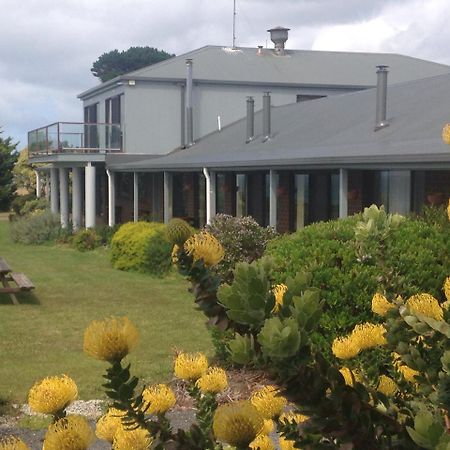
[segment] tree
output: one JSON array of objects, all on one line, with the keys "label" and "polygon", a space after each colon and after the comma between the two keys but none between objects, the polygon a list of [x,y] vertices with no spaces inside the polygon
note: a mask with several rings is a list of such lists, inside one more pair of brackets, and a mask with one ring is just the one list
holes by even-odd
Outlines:
[{"label": "tree", "polygon": [[[18,157],[16,150],[17,144],[13,144],[11,138],[9,137],[5,139],[0,136],[0,211],[8,211],[12,200],[15,194],[16,189],[14,181],[13,169]],[[0,135],[3,133],[0,129]]]},{"label": "tree", "polygon": [[28,148],[24,148],[19,152],[18,159],[15,165],[13,170],[14,176],[14,181],[18,190],[21,190],[30,193],[35,191],[36,185],[36,178],[34,170],[30,166],[28,162]]},{"label": "tree", "polygon": [[103,54],[93,63],[91,70],[94,76],[99,78],[103,82],[107,81],[121,75],[141,68],[150,65],[160,62],[175,56],[174,54],[170,54],[162,50],[161,51],[155,48],[146,46],[147,47],[130,47],[128,50],[120,52],[116,49]]}]

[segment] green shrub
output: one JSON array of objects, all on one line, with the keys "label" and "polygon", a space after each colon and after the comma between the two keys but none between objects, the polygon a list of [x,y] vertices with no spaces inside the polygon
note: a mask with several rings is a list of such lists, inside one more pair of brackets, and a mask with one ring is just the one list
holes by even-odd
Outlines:
[{"label": "green shrub", "polygon": [[13,241],[26,244],[41,244],[48,241],[56,239],[59,235],[61,231],[59,216],[54,215],[49,211],[38,211],[34,213],[16,220],[11,223],[11,236]]},{"label": "green shrub", "polygon": [[[446,276],[450,271],[449,247],[450,248],[449,232],[442,232],[442,226],[428,223],[424,220],[410,218],[406,219],[396,228],[390,231],[379,250],[383,255],[383,262],[374,256],[363,259],[357,257],[359,249],[355,234],[356,223],[362,219],[361,214],[346,219],[314,224],[307,227],[291,235],[283,236],[269,243],[267,254],[274,258],[276,281],[280,282],[300,271],[312,272],[312,286],[321,289],[325,301],[324,312],[315,340],[325,352],[329,354],[329,344],[335,336],[346,333],[358,323],[371,320],[371,300],[374,293],[382,289],[384,277],[388,279],[396,293],[409,296],[418,292],[428,292],[442,299],[441,287]],[[371,243],[376,247],[380,245],[374,238]]]},{"label": "green shrub", "polygon": [[251,217],[245,217],[239,218],[223,214],[219,214],[215,216],[210,225],[206,225],[206,230],[215,236],[220,242],[224,248],[225,252],[225,256],[221,263],[217,266],[217,271],[224,281],[230,281],[232,278],[232,272],[237,262],[251,262],[262,257],[268,242],[277,235],[273,228],[268,227],[266,228],[262,227]]},{"label": "green shrub", "polygon": [[165,225],[160,223],[136,222],[131,222],[122,225],[114,235],[111,242],[111,261],[114,268],[122,270],[133,270],[161,275],[167,272],[171,266],[171,245],[165,238]]},{"label": "green shrub", "polygon": [[83,229],[76,232],[73,237],[71,241],[73,247],[80,251],[88,251],[93,250],[98,247],[102,244],[101,239],[96,230],[92,229]]},{"label": "green shrub", "polygon": [[95,230],[100,239],[102,245],[108,246],[109,247],[111,243],[112,238],[119,228],[120,225],[115,225],[111,227],[107,225],[99,225],[95,227]]},{"label": "green shrub", "polygon": [[11,205],[12,211],[18,216],[24,216],[28,214],[32,213],[36,211],[41,211],[49,209],[49,204],[48,200],[44,197],[36,198],[34,194],[28,194],[23,196],[17,196],[13,201]]}]

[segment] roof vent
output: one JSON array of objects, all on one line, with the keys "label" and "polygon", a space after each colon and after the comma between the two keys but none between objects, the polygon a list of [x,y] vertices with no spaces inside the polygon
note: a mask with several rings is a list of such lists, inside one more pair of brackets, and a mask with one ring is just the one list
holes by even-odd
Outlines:
[{"label": "roof vent", "polygon": [[377,68],[377,84],[376,99],[377,97],[376,106],[376,123],[374,131],[376,131],[385,127],[389,126],[389,122],[387,120],[387,84],[388,66],[384,65],[378,65]]},{"label": "roof vent", "polygon": [[268,30],[266,31],[270,32],[270,37],[272,41],[275,45],[275,53],[279,55],[283,55],[285,52],[285,43],[288,39],[288,32],[290,29],[278,26]]},{"label": "roof vent", "polygon": [[262,45],[258,45],[257,53],[258,55],[262,55],[263,53],[263,47]]}]

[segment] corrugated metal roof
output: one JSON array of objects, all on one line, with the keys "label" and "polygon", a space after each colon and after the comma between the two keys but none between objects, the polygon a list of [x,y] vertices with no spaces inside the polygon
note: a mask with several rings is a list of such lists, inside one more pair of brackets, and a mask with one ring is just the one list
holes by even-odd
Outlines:
[{"label": "corrugated metal roof", "polygon": [[116,170],[190,169],[204,167],[217,168],[286,167],[293,165],[323,166],[365,164],[421,164],[426,165],[443,164],[450,168],[450,147],[441,141],[442,126],[450,120],[450,74],[404,83],[389,87],[387,104],[389,127],[374,132],[375,123],[376,89],[328,97],[322,99],[273,108],[272,113],[272,139],[262,143],[262,115],[259,111],[255,116],[255,141],[245,145],[246,121],[242,119],[202,139],[189,149],[177,150],[164,157],[129,164],[110,166]]},{"label": "corrugated metal roof", "polygon": [[[307,50],[286,50],[285,55],[276,55],[273,49],[264,49],[262,55],[257,55],[257,48],[238,48],[234,50],[225,47],[213,46],[206,46],[201,48],[156,64],[129,73],[124,78],[128,79],[133,77],[159,80],[164,79],[182,80],[186,75],[185,60],[190,57],[194,62],[194,79],[229,82],[254,83],[282,83],[299,85],[365,87],[374,85],[374,73],[376,65],[389,65],[391,72],[390,83],[394,83],[434,76],[450,72],[450,66],[397,54],[317,51]],[[120,77],[79,94],[81,98],[116,83]]]}]

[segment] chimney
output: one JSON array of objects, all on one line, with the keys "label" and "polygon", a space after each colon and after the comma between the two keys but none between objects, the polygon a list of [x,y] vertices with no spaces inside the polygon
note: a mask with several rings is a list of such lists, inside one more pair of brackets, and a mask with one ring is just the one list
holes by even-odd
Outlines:
[{"label": "chimney", "polygon": [[186,127],[187,147],[191,147],[194,143],[193,138],[193,115],[192,102],[193,80],[193,63],[192,59],[186,59]]},{"label": "chimney", "polygon": [[248,98],[247,96],[247,117],[246,115],[247,121],[246,119],[247,127],[247,132],[246,143],[247,143],[251,142],[254,138],[254,101],[253,97],[249,96]]},{"label": "chimney", "polygon": [[270,137],[271,129],[271,101],[270,92],[265,92],[263,96],[263,142],[267,141]]},{"label": "chimney", "polygon": [[263,53],[263,47],[262,45],[258,45],[257,53],[258,55],[262,55]]},{"label": "chimney", "polygon": [[389,126],[387,119],[387,106],[387,84],[388,66],[383,65],[379,65],[377,68],[377,82],[376,105],[376,123],[374,131],[376,131],[382,128]]},{"label": "chimney", "polygon": [[272,41],[275,45],[275,53],[278,55],[285,55],[285,43],[288,39],[288,32],[290,29],[278,26],[266,31],[270,32],[270,37]]}]

